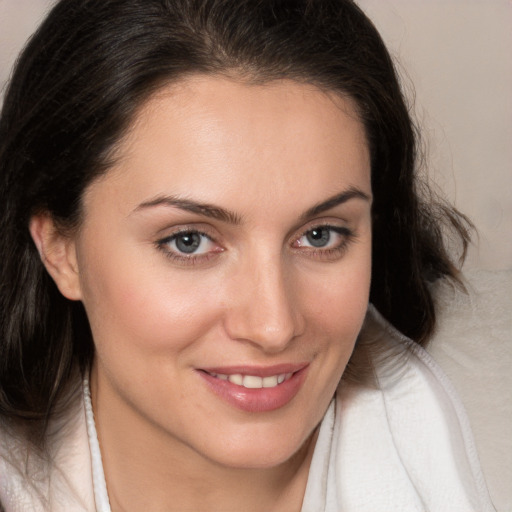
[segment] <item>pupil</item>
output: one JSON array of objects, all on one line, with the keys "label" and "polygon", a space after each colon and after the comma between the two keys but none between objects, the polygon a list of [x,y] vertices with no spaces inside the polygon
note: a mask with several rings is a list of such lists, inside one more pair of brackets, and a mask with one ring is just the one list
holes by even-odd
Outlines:
[{"label": "pupil", "polygon": [[307,233],[307,237],[308,241],[312,246],[317,247],[322,247],[328,244],[330,237],[330,233],[329,229],[325,228],[316,228]]},{"label": "pupil", "polygon": [[201,240],[199,233],[186,233],[179,235],[176,239],[176,246],[179,251],[185,253],[192,253],[197,250],[200,244]]}]

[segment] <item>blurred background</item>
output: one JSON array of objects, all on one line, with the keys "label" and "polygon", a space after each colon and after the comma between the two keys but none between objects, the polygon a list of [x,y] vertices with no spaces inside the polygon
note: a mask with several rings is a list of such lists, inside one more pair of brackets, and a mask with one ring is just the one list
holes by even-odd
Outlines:
[{"label": "blurred background", "polygon": [[[397,62],[404,86],[414,104],[417,121],[422,128],[426,150],[428,175],[440,191],[475,223],[479,234],[470,250],[466,265],[467,269],[479,268],[493,270],[512,267],[512,0],[367,0],[359,0],[359,4],[376,24]],[[0,89],[4,87],[18,53],[51,4],[51,0],[0,0]]]},{"label": "blurred background", "polygon": [[421,126],[427,153],[427,168],[429,176],[447,198],[472,219],[477,228],[479,235],[470,251],[465,267],[495,270],[512,267],[512,0],[358,0],[359,4],[375,23],[396,60],[406,89],[414,100],[417,122]]}]

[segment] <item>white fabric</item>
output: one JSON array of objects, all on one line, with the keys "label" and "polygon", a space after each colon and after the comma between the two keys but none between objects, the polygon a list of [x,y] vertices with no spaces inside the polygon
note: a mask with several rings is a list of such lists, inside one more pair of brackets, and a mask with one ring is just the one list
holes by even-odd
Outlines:
[{"label": "white fabric", "polygon": [[[378,341],[388,343],[390,351],[377,368],[378,389],[366,389],[342,382],[336,397],[322,424],[310,471],[302,512],[387,512],[391,511],[484,512],[495,510],[490,500],[479,464],[467,417],[452,386],[437,365],[424,350],[395,332]],[[397,367],[396,361],[400,354],[407,354]]]},{"label": "white fabric", "polygon": [[88,438],[91,456],[94,497],[97,512],[111,512],[110,506],[104,473],[101,454],[97,432],[95,426],[94,416],[91,399],[88,379],[84,379],[84,400],[86,419]]},{"label": "white fabric", "polygon": [[[372,388],[342,382],[322,422],[310,470],[302,512],[412,512],[416,511],[449,512],[489,512],[493,510],[479,465],[469,425],[461,404],[448,380],[425,351],[394,331],[372,309],[369,316],[369,323],[377,322],[381,334],[380,345],[386,344],[375,373],[379,386]],[[110,512],[92,412],[86,386],[84,401],[74,413],[74,419],[56,441],[54,462],[49,470],[37,459],[30,461],[25,472],[18,471],[27,455],[24,446],[12,437],[3,434],[0,444],[0,498],[7,512],[56,512],[83,511]]]},{"label": "white fabric", "polygon": [[84,405],[80,399],[67,418],[58,421],[50,426],[52,440],[50,450],[52,461],[50,466],[36,454],[31,452],[27,444],[8,434],[4,429],[0,431],[0,500],[6,512],[94,512],[95,508],[91,475],[92,471],[90,454],[86,428]]},{"label": "white fabric", "polygon": [[470,271],[463,273],[468,294],[462,291],[445,280],[439,280],[435,288],[436,308],[439,312],[438,328],[427,349],[455,386],[468,414],[486,481],[495,507],[501,512],[512,512],[512,289],[512,269],[497,271]]}]

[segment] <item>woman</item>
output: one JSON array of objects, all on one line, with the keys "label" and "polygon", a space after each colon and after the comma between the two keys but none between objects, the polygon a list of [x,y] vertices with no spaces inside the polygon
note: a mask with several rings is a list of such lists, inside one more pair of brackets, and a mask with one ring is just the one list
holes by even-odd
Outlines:
[{"label": "woman", "polygon": [[393,329],[390,324],[420,344],[426,342],[436,323],[429,282],[441,277],[457,278],[457,272],[442,244],[440,216],[447,218],[464,244],[468,242],[465,220],[452,210],[422,201],[415,175],[415,134],[388,53],[372,24],[352,1],[63,0],[57,4],[22,55],[6,96],[0,127],[2,259],[1,324],[2,502],[6,510],[332,510],[492,510],[461,407],[442,374],[418,346]]}]

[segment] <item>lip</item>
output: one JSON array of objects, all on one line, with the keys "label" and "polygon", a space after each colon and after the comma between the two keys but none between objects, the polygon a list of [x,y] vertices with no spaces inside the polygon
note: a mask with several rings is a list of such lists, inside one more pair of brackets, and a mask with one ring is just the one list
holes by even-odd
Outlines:
[{"label": "lip", "polygon": [[296,373],[308,365],[308,363],[301,363],[297,364],[280,364],[266,367],[258,366],[249,366],[245,365],[201,368],[201,370],[210,373],[230,375],[236,374],[251,375],[262,377],[266,377],[286,373]]},{"label": "lip", "polygon": [[[207,368],[198,369],[197,373],[202,377],[211,391],[229,404],[240,410],[253,413],[268,412],[279,409],[290,403],[302,387],[309,367],[307,363],[301,364],[282,364],[269,367],[260,367],[238,366]],[[258,376],[262,378],[280,374],[292,373],[291,377],[273,388],[267,388],[249,389],[215,377],[212,373],[227,375],[237,374]]]}]

